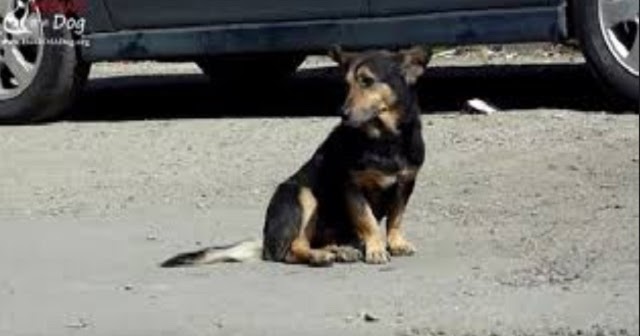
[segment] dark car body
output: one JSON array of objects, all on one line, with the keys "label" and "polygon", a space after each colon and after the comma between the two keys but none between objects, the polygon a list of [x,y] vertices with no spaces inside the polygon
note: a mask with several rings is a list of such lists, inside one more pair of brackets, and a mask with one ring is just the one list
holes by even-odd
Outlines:
[{"label": "dark car body", "polygon": [[425,43],[442,45],[457,44],[526,42],[541,41],[561,41],[569,38],[567,3],[563,0],[457,0],[435,1],[410,0],[171,0],[91,0],[79,15],[87,21],[85,36],[90,41],[81,51],[82,57],[89,61],[136,59],[186,59],[208,55],[254,52],[295,51],[325,51],[328,45],[339,44],[354,48],[389,47]]},{"label": "dark car body", "polygon": [[[260,73],[261,78],[281,78],[294,71],[306,55],[325,52],[337,45],[354,50],[376,48],[397,49],[415,45],[429,46],[576,41],[597,79],[614,99],[637,105],[639,100],[640,50],[640,22],[638,0],[180,0],[0,0],[0,111],[0,123],[19,123],[50,120],[61,115],[82,91],[92,63],[102,61],[147,60],[196,62],[203,72],[215,81],[231,83],[246,74]],[[47,42],[61,38],[62,44]]]}]

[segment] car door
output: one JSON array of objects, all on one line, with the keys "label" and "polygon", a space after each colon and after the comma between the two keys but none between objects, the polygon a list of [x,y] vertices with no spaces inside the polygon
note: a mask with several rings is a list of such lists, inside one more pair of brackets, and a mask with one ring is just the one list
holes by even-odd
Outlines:
[{"label": "car door", "polygon": [[215,25],[225,23],[257,23],[283,21],[323,19],[356,17],[366,15],[367,11],[368,0],[106,0],[113,22],[117,29],[155,28]]},{"label": "car door", "polygon": [[371,4],[371,11],[373,16],[382,16],[406,14],[415,14],[438,13],[462,10],[477,10],[495,8],[512,8],[534,6],[545,6],[560,2],[557,0],[370,0]]}]

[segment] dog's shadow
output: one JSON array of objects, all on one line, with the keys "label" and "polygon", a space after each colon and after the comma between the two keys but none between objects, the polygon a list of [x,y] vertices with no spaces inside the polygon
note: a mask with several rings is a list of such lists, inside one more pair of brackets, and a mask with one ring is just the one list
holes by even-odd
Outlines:
[{"label": "dog's shadow", "polygon": [[[164,119],[220,118],[224,117],[247,118],[334,116],[344,98],[345,89],[341,76],[335,68],[300,71],[289,80],[257,85],[248,89],[242,86],[234,86],[223,83],[212,84],[204,75],[171,75],[124,77],[91,80],[87,89],[68,115],[68,121],[118,121]],[[432,67],[418,85],[422,109],[427,113],[458,112],[469,98],[480,98],[504,110],[522,110],[542,108],[601,112],[599,111],[623,112],[626,108],[608,98],[585,66],[580,64],[554,64],[550,65],[512,65],[469,67]]]}]

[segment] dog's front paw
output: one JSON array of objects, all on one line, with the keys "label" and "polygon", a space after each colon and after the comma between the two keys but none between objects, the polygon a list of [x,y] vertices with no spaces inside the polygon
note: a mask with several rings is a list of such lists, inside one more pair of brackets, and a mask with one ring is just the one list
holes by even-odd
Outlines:
[{"label": "dog's front paw", "polygon": [[390,256],[383,244],[376,244],[373,246],[366,246],[366,254],[365,259],[366,263],[371,264],[387,264],[390,260]]},{"label": "dog's front paw", "polygon": [[326,251],[321,251],[315,250],[310,253],[309,261],[309,265],[313,267],[329,267],[333,265],[336,260],[336,254]]},{"label": "dog's front paw", "polygon": [[363,258],[362,252],[358,249],[350,246],[342,246],[336,247],[333,251],[336,256],[336,261],[342,263],[352,263],[357,262],[362,260]]},{"label": "dog's front paw", "polygon": [[413,244],[412,244],[403,238],[398,238],[394,239],[389,239],[389,252],[393,257],[402,256],[410,256],[414,255],[417,251]]}]

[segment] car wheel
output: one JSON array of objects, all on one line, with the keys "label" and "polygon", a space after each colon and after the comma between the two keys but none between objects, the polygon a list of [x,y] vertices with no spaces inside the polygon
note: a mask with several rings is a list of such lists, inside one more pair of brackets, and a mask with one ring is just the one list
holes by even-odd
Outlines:
[{"label": "car wheel", "polygon": [[[66,29],[54,29],[53,25],[44,23],[53,21],[52,15],[43,13],[38,9],[35,0],[0,0],[0,123],[24,123],[49,120],[57,116],[67,108],[88,77],[90,66],[79,59],[76,50],[72,33]],[[45,43],[56,40],[58,43]],[[72,43],[59,43],[67,40]]]},{"label": "car wheel", "polygon": [[598,78],[610,89],[637,105],[640,96],[639,87],[639,21],[638,0],[578,0],[574,7],[574,13],[576,32],[585,56]]},{"label": "car wheel", "polygon": [[214,82],[224,84],[241,84],[262,83],[270,81],[279,80],[287,77],[296,71],[296,70],[305,59],[305,55],[294,53],[269,53],[267,54],[254,54],[232,55],[218,56],[210,57],[197,61],[197,63],[204,73],[211,78]]}]

